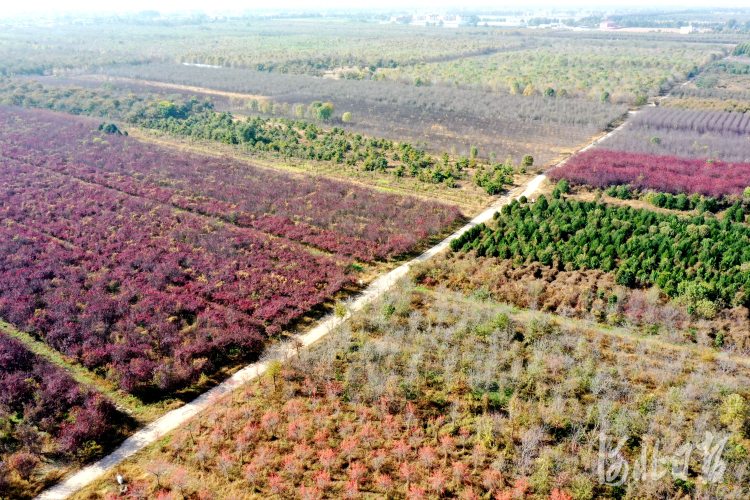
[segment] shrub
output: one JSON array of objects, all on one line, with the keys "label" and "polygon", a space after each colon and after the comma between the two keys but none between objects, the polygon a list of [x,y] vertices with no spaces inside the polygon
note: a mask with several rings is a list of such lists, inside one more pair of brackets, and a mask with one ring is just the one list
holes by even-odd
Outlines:
[{"label": "shrub", "polygon": [[748,417],[748,406],[744,398],[738,394],[732,394],[723,398],[721,406],[719,410],[719,418],[720,422],[735,431],[739,431],[744,428]]}]

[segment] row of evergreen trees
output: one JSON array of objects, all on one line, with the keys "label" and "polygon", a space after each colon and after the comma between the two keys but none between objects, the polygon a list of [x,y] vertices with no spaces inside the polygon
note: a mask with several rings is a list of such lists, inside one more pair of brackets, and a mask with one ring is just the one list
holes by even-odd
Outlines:
[{"label": "row of evergreen trees", "polygon": [[[493,223],[477,226],[452,242],[450,247],[455,251],[476,251],[476,255],[513,259],[518,264],[537,261],[545,265],[569,269],[599,269],[615,273],[618,284],[634,287],[656,285],[669,297],[684,297],[688,302],[688,309],[695,309],[699,303],[710,309],[712,305],[750,305],[750,228],[733,221],[736,217],[725,217],[722,221],[701,216],[665,215],[642,209],[560,199],[549,201],[542,195],[534,204],[515,200],[496,214]],[[734,213],[740,208],[734,205],[730,210]]]}]

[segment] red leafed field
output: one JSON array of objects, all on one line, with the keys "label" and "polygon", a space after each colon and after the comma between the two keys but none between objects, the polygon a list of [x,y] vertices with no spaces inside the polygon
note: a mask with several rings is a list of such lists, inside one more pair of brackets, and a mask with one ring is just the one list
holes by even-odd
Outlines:
[{"label": "red leafed field", "polygon": [[718,160],[690,159],[674,156],[658,155],[594,149],[574,155],[562,166],[548,172],[548,177],[555,182],[563,178],[576,185],[587,185],[596,188],[604,188],[614,185],[629,185],[639,190],[669,193],[697,193],[704,196],[717,198],[724,195],[741,194],[746,187],[750,186],[750,163],[730,163]]},{"label": "red leafed field", "polygon": [[12,415],[16,415],[17,426],[6,428],[4,438],[6,442],[18,440],[24,443],[24,448],[10,455],[8,448],[0,449],[0,456],[14,468],[23,479],[39,464],[38,455],[44,444],[68,455],[75,454],[87,440],[100,441],[115,437],[115,424],[123,425],[112,402],[90,389],[81,387],[65,371],[31,352],[22,343],[0,333],[0,405]]},{"label": "red leafed field", "polygon": [[[204,372],[210,372],[234,354],[257,351],[265,335],[274,334],[333,296],[352,280],[350,255],[361,252],[374,257],[409,251],[419,240],[406,236],[409,224],[433,224],[428,231],[439,231],[458,217],[458,211],[437,204],[386,195],[337,183],[332,196],[314,194],[330,181],[300,178],[301,187],[280,175],[241,165],[246,182],[223,181],[223,170],[232,171],[234,163],[167,151],[126,138],[96,132],[96,122],[43,112],[20,112],[0,107],[0,317],[93,369],[100,369],[127,391],[150,387],[167,390],[187,384]],[[243,206],[251,222],[232,224],[227,202],[192,192],[192,179],[207,194],[244,186],[245,194],[270,179],[257,198],[246,198]],[[271,231],[251,220],[271,221],[274,205],[308,213],[310,224],[286,219],[287,230]],[[317,235],[340,251],[328,256],[274,233],[281,233],[310,244]],[[387,220],[379,212],[390,199],[392,209],[403,208],[405,216]],[[165,178],[172,164],[193,172],[178,181]],[[135,163],[153,169],[148,175],[125,169]],[[108,171],[100,165],[118,165],[125,173]],[[306,191],[308,195],[288,200],[286,194]],[[377,230],[366,232],[370,221]],[[374,214],[371,220],[364,215],[370,209]]]},{"label": "red leafed field", "polygon": [[42,111],[3,108],[0,114],[0,155],[19,160],[41,167],[198,213],[220,218],[243,227],[249,227],[363,261],[386,259],[409,252],[419,243],[460,219],[461,215],[456,207],[377,191],[325,178],[290,174],[257,167],[230,159],[175,152],[123,136],[110,134],[102,141],[99,133],[91,133],[100,122]]}]

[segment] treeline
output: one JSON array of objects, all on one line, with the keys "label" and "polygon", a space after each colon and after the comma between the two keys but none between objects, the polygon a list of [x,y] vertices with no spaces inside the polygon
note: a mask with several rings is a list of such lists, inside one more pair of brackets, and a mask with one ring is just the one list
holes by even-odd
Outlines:
[{"label": "treeline", "polygon": [[742,91],[712,88],[698,88],[684,87],[680,86],[675,88],[670,92],[671,96],[683,98],[693,97],[705,99],[736,100],[740,100],[745,101],[750,100],[750,91]]},{"label": "treeline", "polygon": [[451,243],[452,251],[476,251],[479,256],[485,255],[513,260],[519,265],[525,262],[540,262],[544,265],[569,269],[599,269],[616,274],[618,284],[632,287],[656,285],[668,296],[684,302],[690,313],[712,317],[725,306],[750,305],[750,269],[746,264],[750,259],[750,228],[727,219],[720,222],[713,218],[666,215],[640,209],[561,199],[549,201],[543,195],[533,204],[515,200],[496,214],[494,222],[473,228]]},{"label": "treeline", "polygon": [[735,56],[750,55],[750,42],[743,42],[736,45],[733,50],[731,54]]},{"label": "treeline", "polygon": [[[230,112],[214,112],[212,103],[208,100],[200,101],[196,98],[172,101],[148,94],[142,97],[134,94],[118,95],[107,90],[51,87],[32,82],[6,81],[0,85],[0,104],[46,109],[121,121],[146,128],[199,139],[214,140],[228,144],[239,145],[256,151],[315,161],[327,161],[366,171],[389,172],[398,177],[410,176],[427,183],[445,183],[450,187],[455,186],[455,181],[469,178],[468,170],[478,167],[478,148],[473,147],[463,156],[442,151],[442,162],[429,156],[423,147],[403,140],[396,143],[392,140],[381,138],[366,138],[361,134],[336,127],[327,131],[314,123],[278,117],[256,117],[238,121]],[[482,171],[474,175],[475,183],[491,194],[497,194],[508,184],[512,183],[513,153],[502,165],[495,162],[495,153],[490,153],[489,171]],[[295,109],[287,107],[286,112],[291,112],[316,121],[326,120],[334,110],[331,104],[317,101],[308,105],[299,104]],[[257,111],[272,112],[275,105],[284,111],[283,105],[266,101],[251,101]],[[101,129],[110,133],[119,133],[115,123],[101,124]],[[347,119],[337,121],[346,126]]]},{"label": "treeline", "polygon": [[272,72],[284,74],[303,74],[320,77],[331,71],[336,71],[340,77],[355,74],[358,78],[371,77],[376,70],[386,68],[395,68],[425,63],[435,63],[494,54],[501,51],[520,50],[526,46],[522,43],[504,43],[492,41],[468,46],[461,44],[442,53],[435,53],[434,43],[441,45],[440,41],[432,39],[425,40],[415,37],[411,40],[416,47],[422,47],[423,52],[415,51],[413,46],[407,54],[386,57],[371,55],[354,56],[350,54],[338,53],[319,54],[297,59],[273,59],[261,60],[245,59],[241,56],[232,58],[209,52],[191,52],[177,57],[176,62],[186,64],[202,64],[230,68]]},{"label": "treeline", "polygon": [[[699,213],[708,212],[716,212],[722,208],[735,205],[738,201],[737,196],[725,196],[721,198],[704,197],[696,193],[689,195],[682,193],[677,194],[658,192],[651,192],[643,193],[629,185],[611,185],[605,191],[608,196],[624,200],[633,199],[640,199],[660,208],[683,211],[694,210]],[[739,215],[733,210],[730,214],[730,220],[744,221],[744,206],[739,206]],[[567,184],[567,180],[563,179],[557,184],[563,183]]]},{"label": "treeline", "polygon": [[[474,182],[491,195],[499,194],[505,187],[513,182],[514,165],[510,156],[504,164],[480,165],[477,161],[477,148],[472,149],[470,157],[461,157],[452,160],[446,151],[439,160],[407,142],[395,143],[391,140],[370,138],[335,127],[327,131],[312,123],[299,120],[256,117],[238,121],[229,113],[217,113],[209,111],[201,114],[194,114],[185,119],[173,118],[158,118],[145,120],[140,124],[148,128],[199,139],[215,140],[228,144],[241,145],[250,150],[275,153],[287,158],[293,157],[307,160],[332,162],[367,171],[389,172],[397,177],[410,176],[427,183],[439,184],[444,182],[448,187],[455,187],[456,180],[469,178],[469,168],[474,172]],[[518,170],[522,171],[533,165],[533,157],[526,155],[524,163]],[[315,107],[313,102],[312,109],[318,109],[322,106]]]},{"label": "treeline", "polygon": [[15,41],[5,42],[0,41],[0,77],[8,77],[21,74],[32,74],[41,75],[72,70],[84,70],[96,67],[118,64],[137,64],[145,62],[162,62],[172,59],[167,57],[149,56],[142,53],[131,53],[121,50],[113,50],[103,51],[94,46],[72,49],[71,44],[57,40],[49,43],[40,43],[28,41]]},{"label": "treeline", "polygon": [[604,31],[570,32],[571,31],[554,30],[539,35],[555,38],[566,38],[600,40],[611,40],[615,35],[618,40],[635,40],[655,42],[698,43],[725,44],[736,44],[747,37],[743,34],[711,33],[694,33],[687,35],[682,35],[674,33],[661,33],[655,32],[637,33],[618,31],[616,33]]},{"label": "treeline", "polygon": [[[651,204],[655,207],[681,211],[695,211],[698,215],[707,212],[714,213],[723,209],[730,208],[724,215],[726,219],[738,222],[744,222],[746,214],[750,207],[750,187],[746,188],[741,196],[735,195],[726,195],[718,198],[714,197],[706,197],[696,193],[689,195],[685,193],[676,194],[663,192],[643,192],[628,185],[611,185],[605,191],[608,196],[624,200],[633,199],[639,199]],[[557,186],[564,183],[567,187],[567,180],[561,179]]]},{"label": "treeline", "polygon": [[125,94],[106,89],[85,89],[77,87],[63,87],[42,85],[36,81],[0,79],[0,104],[52,110],[78,115],[85,115],[113,120],[119,120],[131,123],[138,123],[144,120],[167,118],[176,118],[183,119],[195,113],[201,113],[213,109],[213,103],[208,100],[200,101],[196,98],[170,100],[158,95],[148,93],[140,95],[131,93]]}]

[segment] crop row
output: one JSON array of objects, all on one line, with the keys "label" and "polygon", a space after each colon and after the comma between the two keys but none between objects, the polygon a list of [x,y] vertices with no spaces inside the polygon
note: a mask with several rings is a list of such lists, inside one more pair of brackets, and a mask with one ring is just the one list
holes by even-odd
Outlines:
[{"label": "crop row", "polygon": [[469,251],[476,248],[478,254],[518,260],[574,269],[600,269],[616,273],[618,283],[627,286],[656,284],[670,297],[682,296],[689,308],[712,308],[717,304],[750,305],[750,270],[746,265],[750,260],[750,229],[741,224],[700,217],[691,218],[587,202],[548,200],[541,196],[532,206],[515,201],[497,213],[494,224],[477,226],[451,243],[453,251]]},{"label": "crop row", "polygon": [[[460,214],[454,207],[376,191],[322,178],[295,176],[224,159],[172,152],[119,135],[109,134],[103,142],[96,132],[91,132],[93,122],[81,118],[73,119],[48,113],[4,110],[0,119],[0,135],[7,139],[0,143],[0,155],[15,158],[134,194],[214,216],[239,224],[293,239],[330,251],[364,260],[389,257],[407,252],[422,240],[439,232],[459,218]],[[19,126],[18,117],[28,120],[24,126]]]},{"label": "crop row", "polygon": [[564,165],[549,172],[549,178],[554,181],[566,178],[571,184],[591,186],[595,188],[606,188],[613,185],[628,185],[641,191],[653,190],[657,192],[677,194],[681,193],[690,194],[696,193],[708,197],[718,198],[727,195],[740,195],[746,187],[750,186],[750,163],[732,164],[720,160],[690,159],[672,156],[604,150],[589,150],[571,157]]},{"label": "crop row", "polygon": [[672,108],[654,107],[642,111],[630,120],[631,126],[647,126],[649,130],[688,130],[703,133],[710,133],[740,135],[747,135],[750,131],[750,116],[743,113],[719,112],[709,111],[683,110]]},{"label": "crop row", "polygon": [[2,264],[0,268],[0,314],[10,322],[39,335],[55,348],[82,361],[86,366],[111,368],[111,375],[127,390],[152,383],[163,388],[185,383],[231,352],[256,349],[263,333],[274,333],[338,291],[348,279],[342,267],[345,263],[313,254],[293,242],[250,230],[225,225],[188,213],[174,213],[168,207],[37,168],[5,160],[0,175],[2,186]]},{"label": "crop row", "polygon": [[750,142],[747,138],[750,131],[750,116],[741,112],[701,111],[682,110],[675,107],[666,107],[660,106],[642,110],[629,121],[626,126],[599,144],[598,148],[603,149],[680,156],[688,158],[708,158],[719,159],[729,162],[750,162]]}]

